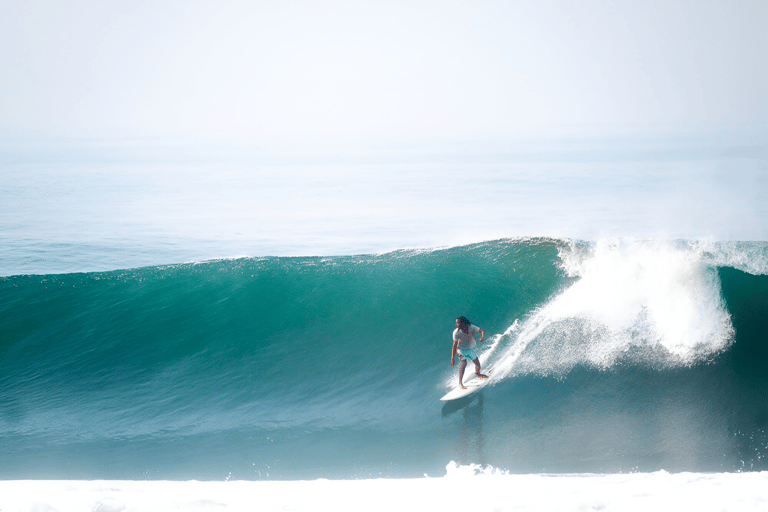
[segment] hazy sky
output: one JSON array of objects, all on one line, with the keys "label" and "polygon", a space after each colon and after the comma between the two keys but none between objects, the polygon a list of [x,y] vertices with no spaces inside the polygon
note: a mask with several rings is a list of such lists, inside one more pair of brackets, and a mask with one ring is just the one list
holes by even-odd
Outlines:
[{"label": "hazy sky", "polygon": [[0,134],[189,136],[243,142],[305,138],[361,138],[401,141],[502,137],[566,125],[766,122],[768,118],[768,3],[764,0],[707,0],[365,1],[192,1],[0,0]]}]

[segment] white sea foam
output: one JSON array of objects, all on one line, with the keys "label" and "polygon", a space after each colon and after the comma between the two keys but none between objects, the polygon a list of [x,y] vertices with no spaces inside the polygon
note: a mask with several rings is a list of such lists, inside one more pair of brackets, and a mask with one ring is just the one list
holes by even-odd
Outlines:
[{"label": "white sea foam", "polygon": [[719,266],[730,266],[751,274],[758,275],[764,275],[768,274],[768,242],[700,242],[700,247],[705,257],[712,265]]},{"label": "white sea foam", "polygon": [[555,475],[551,474],[514,475],[491,468],[483,469],[476,465],[459,466],[451,461],[444,476],[413,479],[200,482],[194,481],[0,481],[0,510],[7,512],[47,511],[146,512],[175,510],[216,511],[358,511],[424,510],[535,511],[580,511],[593,510],[630,512],[654,510],[663,511],[763,511],[768,509],[768,472],[703,474],[699,473],[670,474],[666,472],[598,475],[592,474]]},{"label": "white sea foam", "polygon": [[720,283],[713,260],[735,259],[722,250],[716,256],[705,243],[679,243],[620,239],[600,241],[592,246],[573,244],[561,250],[560,255],[563,270],[577,281],[523,321],[515,340],[511,341],[496,366],[500,368],[497,378],[514,373],[535,372],[549,374],[563,373],[580,364],[607,369],[622,360],[650,363],[655,366],[688,365],[704,360],[727,347],[733,340],[733,326],[721,295]]}]

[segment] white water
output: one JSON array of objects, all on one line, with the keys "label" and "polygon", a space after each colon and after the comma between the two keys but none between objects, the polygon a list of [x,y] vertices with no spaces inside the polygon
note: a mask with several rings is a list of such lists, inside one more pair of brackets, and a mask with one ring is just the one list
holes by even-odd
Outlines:
[{"label": "white water", "polygon": [[519,373],[562,374],[579,365],[607,369],[621,360],[661,367],[688,365],[703,361],[726,348],[733,341],[733,327],[722,297],[715,265],[731,265],[764,274],[766,243],[741,244],[727,243],[638,241],[628,239],[603,239],[592,245],[572,245],[560,252],[563,270],[577,281],[502,336],[510,339],[496,366],[495,379]]},{"label": "white water", "polygon": [[768,510],[768,472],[703,474],[699,473],[670,474],[666,472],[599,475],[590,474],[562,475],[535,474],[513,475],[491,469],[481,470],[475,466],[460,466],[450,463],[445,476],[414,479],[204,482],[188,481],[0,481],[0,509],[4,512],[119,512],[165,512],[170,510],[203,511],[305,511],[322,512],[415,510],[464,511],[604,511],[639,512],[656,511],[737,512]]}]

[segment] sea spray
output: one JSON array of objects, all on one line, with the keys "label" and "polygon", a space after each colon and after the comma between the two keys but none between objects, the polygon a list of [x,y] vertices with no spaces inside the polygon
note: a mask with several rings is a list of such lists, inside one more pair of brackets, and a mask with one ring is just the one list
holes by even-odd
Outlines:
[{"label": "sea spray", "polygon": [[619,363],[643,364],[658,368],[693,364],[704,361],[725,349],[733,340],[733,327],[722,297],[717,270],[705,262],[704,253],[699,247],[672,243],[628,240],[605,240],[593,245],[572,243],[560,249],[561,267],[575,282],[531,314],[523,323],[518,338],[500,359],[504,374],[529,372],[562,375],[579,364],[606,370]]}]

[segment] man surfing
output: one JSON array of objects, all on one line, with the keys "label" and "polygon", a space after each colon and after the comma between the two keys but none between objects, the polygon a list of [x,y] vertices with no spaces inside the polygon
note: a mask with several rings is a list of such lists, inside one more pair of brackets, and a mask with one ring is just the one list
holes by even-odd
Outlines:
[{"label": "man surfing", "polygon": [[[478,357],[474,350],[476,343],[482,343],[485,336],[485,330],[473,325],[465,316],[461,316],[456,319],[456,328],[453,333],[453,343],[451,357],[451,366],[453,367],[455,363],[455,356],[458,352],[461,362],[459,376],[459,384],[462,389],[467,389],[463,384],[463,376],[467,363],[467,359],[473,361],[475,368],[475,373],[478,378],[488,378],[488,376],[480,373],[481,365]],[[476,341],[474,337],[478,332],[481,334],[480,339]]]}]

